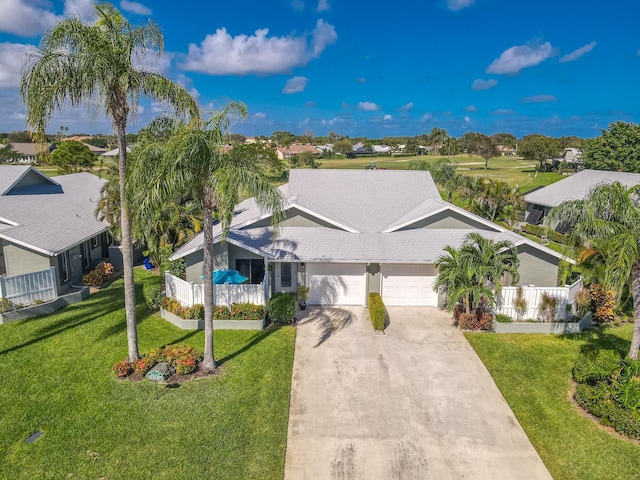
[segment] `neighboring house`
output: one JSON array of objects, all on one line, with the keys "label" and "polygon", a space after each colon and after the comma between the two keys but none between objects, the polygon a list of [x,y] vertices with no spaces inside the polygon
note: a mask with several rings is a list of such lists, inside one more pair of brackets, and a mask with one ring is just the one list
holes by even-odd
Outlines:
[{"label": "neighboring house", "polygon": [[100,190],[106,181],[87,172],[60,176],[52,179],[30,166],[0,166],[0,274],[10,276],[36,272],[56,267],[58,293],[63,293],[73,285],[81,285],[82,275],[97,263],[108,256],[108,223],[96,221],[94,212],[100,196]]},{"label": "neighboring house", "polygon": [[304,153],[311,153],[314,155],[320,155],[322,152],[317,147],[310,145],[293,144],[285,147],[277,147],[276,152],[277,156],[279,160],[289,159],[294,156]]},{"label": "neighboring house", "polygon": [[504,145],[497,145],[497,150],[500,154],[502,156],[515,156],[517,153],[517,149],[513,147],[511,147]]},{"label": "neighboring house", "polygon": [[16,158],[14,159],[14,163],[36,163],[38,155],[48,150],[50,153],[53,149],[53,145],[49,144],[25,143],[10,143],[9,146],[16,154]]},{"label": "neighboring house", "polygon": [[[101,154],[101,156],[106,157],[114,157],[112,158],[118,157],[119,153],[119,150],[120,149],[116,148],[114,149]],[[132,149],[132,147],[130,146],[126,146],[126,151],[127,153],[131,153]]]},{"label": "neighboring house", "polygon": [[[628,187],[640,184],[640,174],[635,173],[617,172],[598,170],[584,170],[546,187],[540,188],[524,196],[527,206],[525,217],[525,222],[533,224],[541,224],[552,208],[566,201],[584,199],[592,188],[603,183],[612,183],[617,181]],[[558,230],[566,230],[565,226]]]},{"label": "neighboring house", "polygon": [[[280,224],[274,241],[270,215],[261,212],[252,198],[240,203],[225,243],[221,241],[219,225],[214,227],[214,269],[229,268],[237,270],[255,284],[267,281],[270,292],[296,292],[300,284],[310,287],[308,304],[365,305],[370,292],[380,292],[386,305],[439,305],[443,295],[432,288],[438,271],[434,264],[446,245],[458,248],[468,233],[478,232],[490,239],[512,241],[519,251],[521,285],[556,286],[560,254],[539,244],[442,200],[428,171],[291,170],[288,183],[278,188],[287,201],[285,220]],[[175,252],[171,259],[185,258],[187,281],[203,283],[203,235],[200,234]]]},{"label": "neighboring house", "polygon": [[576,148],[565,148],[562,155],[557,159],[562,162],[563,161],[569,163],[574,163],[581,162],[581,151]]}]

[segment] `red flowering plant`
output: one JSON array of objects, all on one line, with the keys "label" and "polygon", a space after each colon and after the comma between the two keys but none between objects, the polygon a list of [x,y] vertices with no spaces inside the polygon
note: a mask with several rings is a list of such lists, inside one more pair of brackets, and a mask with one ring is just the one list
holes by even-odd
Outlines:
[{"label": "red flowering plant", "polygon": [[113,364],[113,370],[115,374],[116,374],[118,378],[124,378],[131,374],[134,370],[130,363],[125,360]]},{"label": "red flowering plant", "polygon": [[144,376],[152,367],[156,365],[157,361],[156,359],[151,357],[144,356],[134,364],[134,370]]}]

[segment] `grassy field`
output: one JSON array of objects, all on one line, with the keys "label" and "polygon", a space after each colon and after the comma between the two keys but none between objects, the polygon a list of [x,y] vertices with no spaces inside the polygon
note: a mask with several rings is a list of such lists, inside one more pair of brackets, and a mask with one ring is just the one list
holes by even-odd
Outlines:
[{"label": "grassy field", "polygon": [[[518,157],[497,157],[489,160],[488,169],[484,169],[485,162],[481,157],[470,155],[457,155],[448,157],[452,162],[458,163],[458,170],[465,175],[489,177],[507,182],[511,185],[520,187],[524,193],[536,187],[549,185],[563,178],[563,176],[555,173],[535,173],[536,162],[525,160]],[[361,157],[353,159],[340,159],[320,160],[321,168],[334,169],[361,169],[373,162],[380,168],[384,168],[396,170],[408,169],[411,161],[418,160],[424,160],[432,163],[443,157],[427,156],[415,156],[413,157]]]},{"label": "grassy field", "polygon": [[611,433],[581,412],[571,401],[571,373],[573,365],[580,352],[592,349],[615,349],[626,355],[629,348],[632,331],[632,324],[621,327],[568,336],[483,334],[469,333],[465,335],[484,363],[555,480],[599,480],[640,479],[640,445]]},{"label": "grassy field", "polygon": [[[224,364],[219,375],[171,387],[160,386],[160,399],[155,399],[153,383],[118,381],[111,371],[112,364],[126,356],[122,279],[83,302],[66,308],[50,316],[0,326],[0,478],[5,479],[152,479],[199,478],[232,479],[281,479],[283,475],[295,330],[289,326],[260,332],[220,331],[215,333],[216,358]],[[139,334],[141,351],[169,343],[182,342],[202,348],[203,333],[180,330],[145,311],[139,294]],[[45,434],[31,445],[23,441],[37,429]],[[148,280],[151,274],[137,270],[137,283]]]}]

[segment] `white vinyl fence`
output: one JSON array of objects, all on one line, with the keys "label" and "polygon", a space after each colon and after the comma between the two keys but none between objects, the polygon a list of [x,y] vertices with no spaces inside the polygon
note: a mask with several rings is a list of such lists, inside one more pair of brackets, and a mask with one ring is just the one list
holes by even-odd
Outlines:
[{"label": "white vinyl fence", "polygon": [[[250,303],[260,305],[265,305],[265,287],[263,283],[258,284],[235,284],[213,285],[213,304],[230,306],[235,303]],[[189,307],[198,304],[202,304],[204,299],[204,285],[185,281],[172,275],[168,272],[165,272],[165,295],[168,297],[178,301],[185,307]]]},{"label": "white vinyl fence", "polygon": [[[583,288],[582,277],[573,284],[560,287],[546,287],[522,286],[523,293],[528,305],[527,309],[521,319],[541,319],[540,301],[543,293],[555,296],[560,299],[556,314],[556,318],[560,319],[564,319],[566,315],[566,305],[572,305],[572,313],[576,313],[575,297],[578,291]],[[517,312],[512,303],[516,295],[517,287],[504,287],[496,300],[495,312],[499,314],[504,314],[516,319],[518,318]]]},{"label": "white vinyl fence", "polygon": [[37,272],[5,277],[0,277],[0,298],[5,298],[17,305],[22,304],[26,306],[32,304],[37,300],[48,301],[57,298],[57,287],[55,267],[49,269]]}]

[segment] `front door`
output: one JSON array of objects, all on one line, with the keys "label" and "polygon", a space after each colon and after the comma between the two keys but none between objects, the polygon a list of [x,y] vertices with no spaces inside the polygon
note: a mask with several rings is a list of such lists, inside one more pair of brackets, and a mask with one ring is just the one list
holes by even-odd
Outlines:
[{"label": "front door", "polygon": [[280,262],[275,264],[275,274],[276,292],[297,292],[297,264],[292,262]]}]

